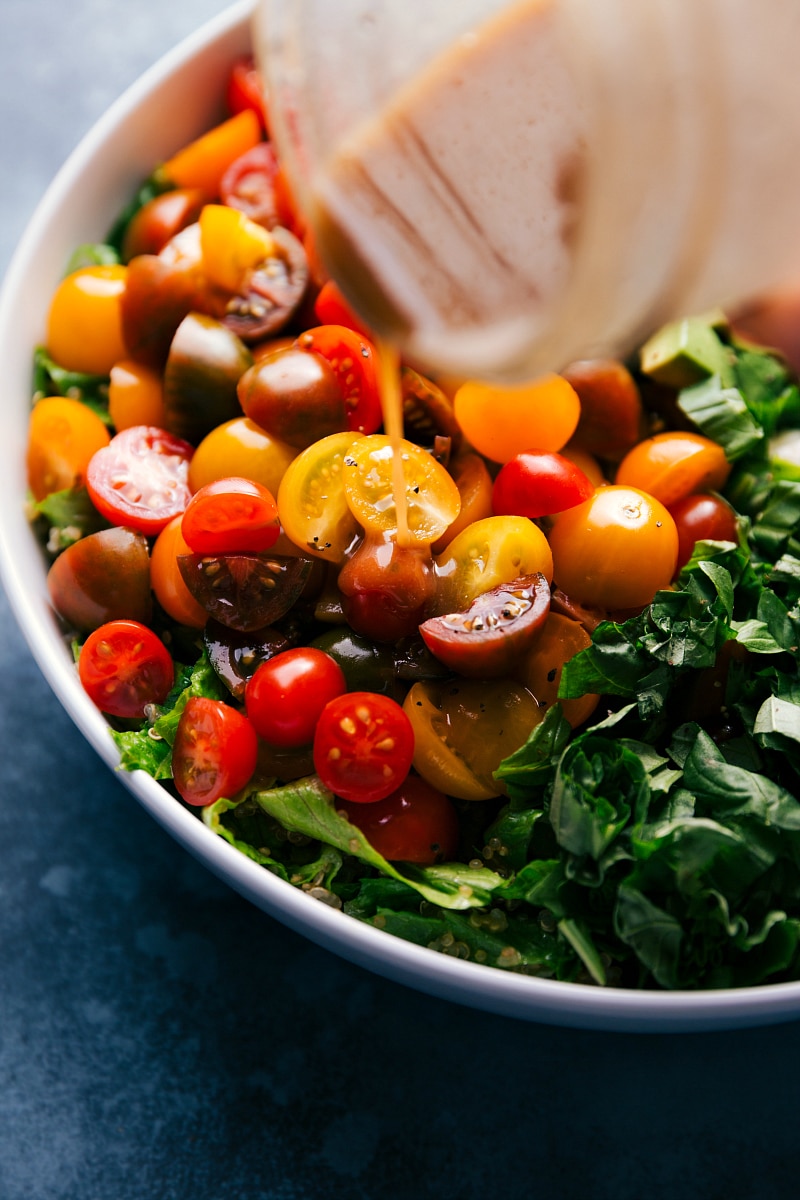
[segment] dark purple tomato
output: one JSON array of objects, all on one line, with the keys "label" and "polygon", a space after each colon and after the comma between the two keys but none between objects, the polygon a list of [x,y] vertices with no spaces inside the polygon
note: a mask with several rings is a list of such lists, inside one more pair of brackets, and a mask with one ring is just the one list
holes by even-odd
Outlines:
[{"label": "dark purple tomato", "polygon": [[145,624],[149,623],[152,607],[148,544],[144,535],[131,529],[115,527],[86,536],[64,550],[54,562],[48,572],[47,583],[52,603],[59,616],[79,632],[90,632],[106,622],[119,618],[125,618]]},{"label": "dark purple tomato", "polygon": [[302,450],[329,434],[346,430],[348,426],[343,392],[336,374],[325,358],[315,352],[295,346],[283,347],[260,359],[241,376],[238,385],[238,398],[245,415],[272,436]]}]

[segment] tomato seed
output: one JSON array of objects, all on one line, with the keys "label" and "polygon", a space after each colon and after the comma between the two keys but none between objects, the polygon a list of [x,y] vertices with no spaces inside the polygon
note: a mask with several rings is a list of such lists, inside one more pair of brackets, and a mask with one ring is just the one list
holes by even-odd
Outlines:
[{"label": "tomato seed", "polygon": [[342,732],[351,736],[355,735],[356,731],[357,731],[355,723],[350,717],[345,717],[339,722],[339,726]]}]

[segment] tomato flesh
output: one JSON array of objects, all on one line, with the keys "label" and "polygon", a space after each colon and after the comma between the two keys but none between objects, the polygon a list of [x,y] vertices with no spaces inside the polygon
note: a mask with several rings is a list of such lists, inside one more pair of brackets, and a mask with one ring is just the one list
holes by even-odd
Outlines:
[{"label": "tomato flesh", "polygon": [[192,597],[205,612],[219,622],[240,632],[252,632],[276,621],[288,613],[303,591],[311,570],[311,560],[307,557],[275,555],[265,553],[195,554],[178,555],[177,562],[181,577]]},{"label": "tomato flesh", "polygon": [[270,230],[280,222],[275,188],[275,179],[278,169],[278,161],[272,145],[267,142],[260,142],[232,163],[222,178],[220,186],[221,198],[224,204],[244,213],[247,217]]},{"label": "tomato flesh", "polygon": [[176,516],[184,511],[191,495],[188,484],[188,471],[193,449],[190,444],[160,428],[152,426],[133,426],[117,434],[108,445],[95,453],[89,463],[86,475],[86,486],[93,503],[100,513],[113,524],[124,525],[147,534],[157,534]]},{"label": "tomato flesh", "polygon": [[312,742],[320,715],[328,703],[346,691],[346,681],[341,669],[333,659],[322,651],[311,647],[297,647],[278,654],[259,666],[245,688],[245,701],[247,713],[259,735],[270,744],[282,747],[299,747]]},{"label": "tomato flesh", "polygon": [[414,736],[410,721],[399,704],[387,696],[366,692],[351,692],[338,697],[326,705],[318,721],[314,738],[314,762],[317,773],[325,786],[344,800],[365,804],[385,799],[404,781],[410,769],[414,751]]},{"label": "tomato flesh", "polygon": [[181,529],[184,538],[193,552],[200,554],[222,554],[266,551],[276,542],[280,529],[277,514],[277,505],[271,493],[262,485],[241,477],[227,477],[208,484],[192,496],[183,515]]},{"label": "tomato flesh", "polygon": [[148,705],[163,703],[173,685],[174,669],[170,653],[154,632],[141,623],[130,620],[114,620],[103,625],[90,634],[82,646],[78,662],[79,678],[89,697],[102,712],[119,718],[142,718]]},{"label": "tomato flesh", "polygon": [[232,797],[247,785],[255,770],[258,754],[258,738],[252,725],[242,713],[223,702],[204,697],[190,697],[180,717],[172,752],[173,782],[184,801],[195,806],[207,806],[222,797]]},{"label": "tomato flesh", "polygon": [[457,813],[451,800],[416,775],[409,774],[404,782],[386,798],[369,804],[361,804],[340,800],[336,808],[343,811],[348,821],[362,832],[374,849],[389,861],[402,861],[423,865],[452,861],[457,853],[459,841],[459,825]]}]

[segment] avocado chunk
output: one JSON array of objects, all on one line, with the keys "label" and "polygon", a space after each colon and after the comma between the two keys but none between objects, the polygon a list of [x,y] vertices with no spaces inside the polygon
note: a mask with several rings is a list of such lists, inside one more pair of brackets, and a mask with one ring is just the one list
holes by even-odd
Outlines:
[{"label": "avocado chunk", "polygon": [[661,384],[681,390],[714,374],[726,381],[732,366],[732,356],[728,347],[720,340],[716,330],[726,328],[723,317],[720,325],[720,314],[713,313],[684,319],[665,325],[645,343],[640,352],[641,372]]}]

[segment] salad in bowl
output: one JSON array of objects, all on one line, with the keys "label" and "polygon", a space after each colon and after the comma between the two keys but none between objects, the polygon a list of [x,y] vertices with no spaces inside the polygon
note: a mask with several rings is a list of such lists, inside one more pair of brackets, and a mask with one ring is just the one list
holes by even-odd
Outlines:
[{"label": "salad in bowl", "polygon": [[[431,375],[381,345],[328,276],[270,136],[269,109],[249,50],[247,9],[234,9],[158,68],[85,144],[44,205],[66,214],[56,239],[35,222],[8,279],[8,298],[38,264],[16,379],[27,389],[2,556],[9,594],[47,675],[92,742],[157,818],[206,863],[266,910],[357,961],[431,991],[514,1015],[605,1027],[682,1028],[791,1017],[800,1002],[800,542],[800,387],[786,359],[745,337],[723,312],[695,315],[656,331],[629,361],[587,360],[515,388]],[[126,120],[145,130],[202,80],[206,106],[138,144],[138,161],[106,163],[101,149]],[[97,192],[91,223],[76,209],[78,183]]]}]

